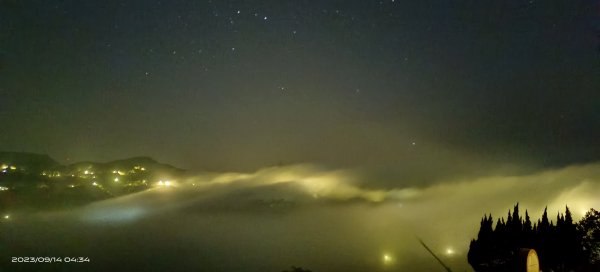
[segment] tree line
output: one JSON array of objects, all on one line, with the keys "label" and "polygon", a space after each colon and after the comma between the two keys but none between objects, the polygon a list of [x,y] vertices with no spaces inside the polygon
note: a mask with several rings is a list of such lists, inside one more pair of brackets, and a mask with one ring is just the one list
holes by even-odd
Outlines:
[{"label": "tree line", "polygon": [[546,207],[541,218],[533,223],[526,209],[524,217],[520,214],[518,202],[514,207],[512,212],[508,211],[507,218],[499,218],[494,222],[492,215],[484,215],[481,221],[477,239],[471,240],[468,256],[468,261],[475,271],[484,272],[517,271],[516,256],[520,249],[527,248],[537,250],[541,271],[596,271],[600,271],[600,212],[591,208],[579,222],[574,222],[571,211],[566,207],[565,212],[557,214],[556,221],[549,219]]}]

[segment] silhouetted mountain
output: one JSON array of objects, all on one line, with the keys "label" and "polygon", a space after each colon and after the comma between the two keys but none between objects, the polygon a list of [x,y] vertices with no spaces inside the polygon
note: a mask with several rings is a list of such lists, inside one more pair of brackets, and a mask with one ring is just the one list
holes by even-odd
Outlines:
[{"label": "silhouetted mountain", "polygon": [[61,165],[46,155],[12,152],[0,152],[0,204],[4,204],[0,209],[31,207],[44,208],[61,207],[84,204],[93,201],[141,191],[156,186],[172,186],[185,171],[167,164],[162,164],[149,157],[135,157],[107,162],[79,162],[67,165]]},{"label": "silhouetted mountain", "polygon": [[23,171],[34,173],[40,172],[46,169],[50,169],[59,166],[59,163],[54,160],[49,156],[44,154],[40,154],[21,152],[0,152],[0,165],[9,166],[17,166],[22,167]]}]

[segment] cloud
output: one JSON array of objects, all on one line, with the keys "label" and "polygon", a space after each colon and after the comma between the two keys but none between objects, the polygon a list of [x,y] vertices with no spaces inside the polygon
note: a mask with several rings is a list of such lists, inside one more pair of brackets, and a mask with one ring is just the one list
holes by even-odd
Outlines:
[{"label": "cloud", "polygon": [[[151,264],[157,269],[180,266],[181,270],[202,268],[211,271],[280,271],[292,265],[300,265],[316,271],[362,271],[383,269],[382,255],[387,254],[394,258],[394,269],[414,271],[432,271],[439,268],[414,237],[420,237],[454,269],[461,271],[470,269],[466,261],[469,241],[476,236],[480,220],[484,213],[492,213],[495,218],[502,216],[518,201],[535,221],[547,205],[551,217],[569,204],[576,218],[591,207],[600,208],[600,162],[541,171],[524,175],[501,175],[457,178],[438,181],[427,186],[400,185],[396,188],[364,186],[378,177],[358,169],[335,169],[314,165],[297,165],[267,168],[247,173],[201,173],[179,181],[176,188],[158,188],[127,196],[94,203],[80,209],[23,218],[17,215],[7,231],[12,237],[1,236],[0,240],[11,254],[89,254],[99,271],[117,265],[129,268]],[[127,255],[126,259],[115,258],[115,251]],[[48,245],[43,248],[34,247],[33,242]],[[152,257],[159,253],[160,260]],[[453,254],[445,254],[451,248]]]}]

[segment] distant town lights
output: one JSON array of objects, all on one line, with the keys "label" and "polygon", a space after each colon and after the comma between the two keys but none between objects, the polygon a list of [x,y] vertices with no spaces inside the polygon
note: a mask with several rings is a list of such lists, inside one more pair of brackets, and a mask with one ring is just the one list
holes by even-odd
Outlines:
[{"label": "distant town lights", "polygon": [[10,189],[8,187],[0,186],[0,191],[6,191]]},{"label": "distant town lights", "polygon": [[168,180],[162,181],[164,180],[158,180],[160,181],[156,184],[159,186],[164,187],[170,187],[174,184],[170,181]]}]

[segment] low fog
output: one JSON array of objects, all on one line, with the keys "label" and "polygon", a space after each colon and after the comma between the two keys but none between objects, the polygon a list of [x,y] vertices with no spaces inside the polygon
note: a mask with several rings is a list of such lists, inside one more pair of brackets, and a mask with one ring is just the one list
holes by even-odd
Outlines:
[{"label": "low fog", "polygon": [[547,205],[551,219],[568,204],[577,219],[591,207],[600,208],[600,162],[524,174],[468,177],[437,181],[425,186],[416,187],[408,185],[392,187],[390,183],[378,182],[375,169],[333,169],[316,165],[296,165],[266,168],[246,173],[196,173],[175,182],[172,188],[156,188],[134,194],[93,203],[76,209],[30,214],[16,213],[2,227],[0,234],[0,254],[5,261],[14,256],[57,256],[89,257],[91,264],[13,264],[3,261],[6,271],[77,271],[85,267],[86,271],[135,271],[282,271],[293,265],[317,271],[444,271],[417,241],[420,237],[455,271],[471,271],[466,259],[470,240],[476,236],[481,217],[489,212],[495,217],[504,216],[517,201],[536,221]]}]

